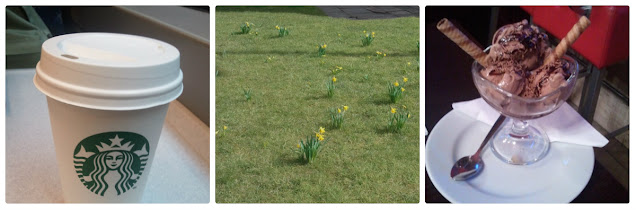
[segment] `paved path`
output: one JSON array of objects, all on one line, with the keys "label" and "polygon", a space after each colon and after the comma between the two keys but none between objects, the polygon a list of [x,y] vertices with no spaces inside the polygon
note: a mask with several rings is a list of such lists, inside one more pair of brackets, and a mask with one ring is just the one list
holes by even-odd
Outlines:
[{"label": "paved path", "polygon": [[327,15],[331,17],[341,18],[345,18],[358,20],[371,19],[384,19],[402,17],[419,17],[419,6],[319,6],[320,9]]}]

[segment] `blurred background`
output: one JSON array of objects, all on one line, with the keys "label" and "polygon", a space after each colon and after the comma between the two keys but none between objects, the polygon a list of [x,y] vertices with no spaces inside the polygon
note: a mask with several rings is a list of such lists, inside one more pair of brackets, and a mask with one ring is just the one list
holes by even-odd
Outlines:
[{"label": "blurred background", "polygon": [[208,6],[104,6],[96,7],[74,6],[6,6],[6,69],[34,68],[39,60],[41,44],[49,38],[65,34],[83,32],[106,32],[132,34],[153,38],[167,42],[178,48],[181,54],[181,66],[184,76],[184,92],[177,100],[183,104],[203,122],[209,127],[210,92],[210,64],[209,60],[210,52],[209,44],[210,36],[209,31],[210,19]]}]

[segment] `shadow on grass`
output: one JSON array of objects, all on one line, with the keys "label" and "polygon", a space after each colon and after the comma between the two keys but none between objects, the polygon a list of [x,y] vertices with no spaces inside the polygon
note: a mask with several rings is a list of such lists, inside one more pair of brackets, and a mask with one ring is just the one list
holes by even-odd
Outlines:
[{"label": "shadow on grass", "polygon": [[325,94],[319,94],[321,95],[317,95],[309,96],[305,97],[305,100],[315,100],[328,99],[329,97]]},{"label": "shadow on grass", "polygon": [[325,127],[326,127],[331,131],[339,130],[342,131],[344,130],[344,127],[346,127],[346,124],[343,123],[340,128],[333,126],[335,125],[330,124],[326,124]]},{"label": "shadow on grass", "polygon": [[379,135],[391,134],[395,134],[394,137],[399,138],[403,138],[403,135],[399,135],[402,134],[402,131],[400,131],[394,132],[390,130],[385,126],[381,126],[381,127],[376,128],[375,133]]},{"label": "shadow on grass", "polygon": [[283,38],[277,35],[272,35],[267,38],[269,39],[274,39]]},{"label": "shadow on grass", "polygon": [[319,16],[326,16],[318,7],[312,6],[216,6],[216,12],[258,12],[281,13],[294,13],[310,15]]},{"label": "shadow on grass", "polygon": [[277,160],[274,164],[278,166],[295,166],[306,165],[306,163],[297,156],[290,156],[289,154],[285,153],[279,156]]},{"label": "shadow on grass", "polygon": [[388,99],[383,98],[385,97],[375,97],[375,99],[373,101],[374,104],[377,105],[385,105],[392,104],[392,102]]},{"label": "shadow on grass", "polygon": [[388,134],[394,133],[393,132],[389,130],[386,126],[381,126],[383,127],[376,128],[376,131],[375,129],[376,134],[381,134],[379,135]]}]

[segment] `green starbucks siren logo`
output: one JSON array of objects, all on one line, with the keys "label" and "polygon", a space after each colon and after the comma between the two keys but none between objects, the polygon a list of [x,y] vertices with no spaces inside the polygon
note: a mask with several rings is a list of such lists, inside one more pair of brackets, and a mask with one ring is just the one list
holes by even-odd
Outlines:
[{"label": "green starbucks siren logo", "polygon": [[74,153],[74,166],[80,180],[88,190],[98,195],[120,195],[133,188],[139,179],[145,167],[148,160],[149,150],[149,145],[147,139],[141,135],[130,132],[105,132],[88,137],[82,140],[76,147]]}]

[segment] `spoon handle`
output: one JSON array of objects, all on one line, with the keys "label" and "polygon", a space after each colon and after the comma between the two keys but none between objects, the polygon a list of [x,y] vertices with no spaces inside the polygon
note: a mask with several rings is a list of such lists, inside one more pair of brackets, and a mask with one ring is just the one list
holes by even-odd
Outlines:
[{"label": "spoon handle", "polygon": [[479,156],[482,150],[492,137],[505,120],[506,118],[505,116],[500,114],[499,118],[497,120],[492,127],[482,143],[477,151],[474,155],[475,156]]}]

